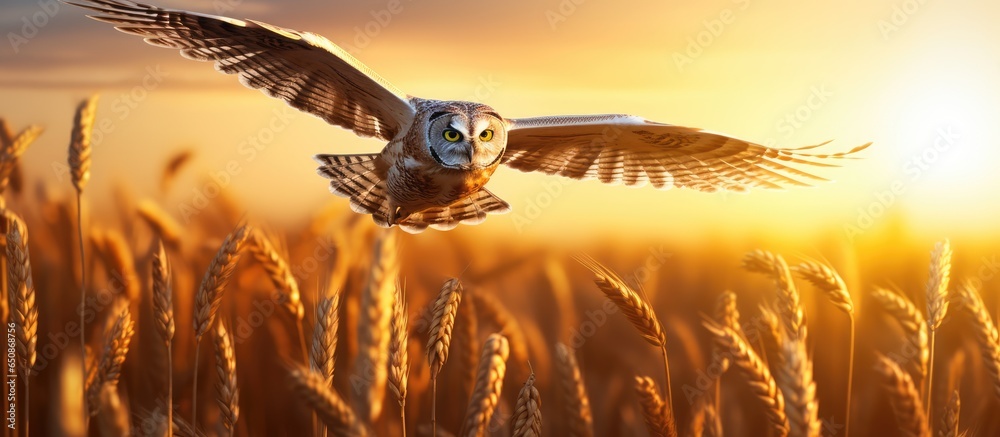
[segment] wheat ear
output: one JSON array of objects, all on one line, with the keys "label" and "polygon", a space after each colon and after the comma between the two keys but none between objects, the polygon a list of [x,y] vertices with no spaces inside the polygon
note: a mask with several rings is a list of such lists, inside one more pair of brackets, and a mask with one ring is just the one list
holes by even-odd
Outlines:
[{"label": "wheat ear", "polygon": [[800,338],[806,338],[806,327],[804,313],[801,306],[799,294],[793,282],[790,269],[782,256],[764,250],[756,250],[745,255],[742,266],[748,271],[766,274],[771,276],[776,284],[778,300],[778,313],[786,331],[793,336]]},{"label": "wheat ear", "polygon": [[216,384],[217,400],[224,429],[227,435],[233,435],[239,415],[239,391],[237,379],[234,341],[225,324],[221,321],[216,325],[214,338],[216,365],[218,379]]},{"label": "wheat ear", "polygon": [[1000,400],[1000,333],[992,320],[979,292],[972,283],[965,281],[960,286],[957,291],[963,307],[972,317],[973,330],[980,349],[984,364],[993,380],[994,392]]},{"label": "wheat ear", "polygon": [[919,392],[908,374],[902,371],[896,363],[887,357],[879,355],[877,360],[876,371],[881,377],[882,384],[887,394],[899,428],[900,432],[907,436],[916,437],[929,437],[931,434],[929,430],[925,412],[921,400]]},{"label": "wheat ear", "polygon": [[514,413],[511,419],[513,437],[541,437],[542,419],[540,394],[535,385],[535,374],[531,373],[519,393],[515,407]]},{"label": "wheat ear", "polygon": [[[29,417],[30,407],[30,389],[29,378],[37,356],[36,349],[37,343],[38,313],[32,276],[26,230],[22,221],[12,214],[8,214],[12,219],[8,221],[9,229],[6,240],[8,265],[8,305],[10,309],[10,321],[14,327],[14,339],[18,356],[21,362],[18,371],[24,385],[24,399],[25,417]],[[28,422],[24,420],[25,435],[28,435]]]},{"label": "wheat ear", "polygon": [[800,436],[820,436],[821,430],[821,424],[818,418],[818,403],[813,372],[813,364],[806,349],[805,341],[786,335],[784,339],[782,357],[782,365],[777,371],[777,382],[785,398],[785,406],[789,421],[791,435]]},{"label": "wheat ear", "polygon": [[[97,109],[98,96],[95,95],[80,103],[77,108],[68,153],[68,163],[70,167],[73,184],[76,190],[77,210],[77,228],[79,248],[80,268],[80,339],[81,351],[84,355],[81,362],[86,363],[85,319],[86,291],[86,270],[82,216],[82,194],[90,176],[91,136]],[[91,416],[85,412],[85,425]],[[84,363],[83,373],[85,376],[87,371]],[[84,405],[88,405],[85,398]]]},{"label": "wheat ear", "polygon": [[241,224],[225,239],[210,264],[195,296],[194,314],[195,348],[192,394],[192,417],[191,424],[196,431],[198,426],[197,416],[198,412],[197,407],[199,356],[202,336],[210,329],[220,306],[224,291],[239,259],[242,247],[252,229],[248,224]]},{"label": "wheat ear", "polygon": [[340,294],[333,294],[328,296],[324,296],[316,305],[316,321],[313,332],[310,356],[311,367],[323,377],[327,386],[332,386],[334,374],[335,356],[338,341],[338,337]]},{"label": "wheat ear", "polygon": [[397,250],[395,233],[390,231],[376,241],[374,251],[372,265],[367,285],[361,296],[359,320],[358,350],[354,370],[362,375],[360,384],[356,386],[356,407],[361,418],[369,423],[373,423],[380,415],[383,405],[388,366],[388,348],[391,335],[390,330],[394,290],[398,274]]},{"label": "wheat ear", "polygon": [[[714,314],[715,322],[723,326],[727,326],[739,331],[740,327],[739,312],[736,303],[736,295],[730,291],[725,291],[717,297]],[[718,345],[714,345],[712,352],[712,363],[711,368],[716,368],[720,369],[719,373],[714,382],[715,386],[715,395],[713,400],[716,410],[720,409],[721,397],[721,375],[727,371],[729,367],[729,361],[723,351],[719,349]]]},{"label": "wheat ear", "polygon": [[430,331],[426,349],[426,357],[431,371],[432,387],[432,395],[431,418],[432,435],[437,435],[436,420],[436,395],[437,377],[441,369],[447,360],[452,338],[452,333],[463,292],[462,286],[458,279],[450,279],[444,283],[433,305]]},{"label": "wheat ear", "polygon": [[105,385],[115,387],[119,381],[122,367],[127,355],[132,337],[134,333],[134,325],[128,305],[121,305],[121,311],[116,319],[114,324],[106,336],[100,359],[96,361],[92,380],[87,390],[87,395],[90,406],[89,410],[92,417],[100,410],[99,400],[101,391]]},{"label": "wheat ear", "polygon": [[479,365],[476,385],[466,413],[463,436],[472,437],[480,437],[485,435],[487,426],[499,401],[506,372],[506,362],[509,356],[510,350],[507,338],[499,334],[491,334],[487,339],[482,348],[482,353]]},{"label": "wheat ear", "polygon": [[788,436],[790,427],[786,412],[784,396],[778,387],[774,378],[768,368],[738,332],[727,326],[722,326],[709,322],[705,322],[705,326],[714,336],[715,344],[728,355],[731,363],[748,383],[753,394],[763,404],[766,415],[776,435],[781,436]]},{"label": "wheat ear", "polygon": [[918,388],[923,387],[928,374],[929,349],[928,338],[928,326],[922,314],[913,303],[906,298],[896,293],[883,288],[878,288],[870,295],[890,314],[897,320],[906,335],[906,340],[919,351],[916,359],[911,359],[904,363],[914,382]]},{"label": "wheat ear", "polygon": [[846,392],[846,404],[844,412],[845,424],[844,435],[848,437],[850,429],[851,407],[854,364],[855,340],[855,313],[853,301],[845,283],[841,277],[832,267],[811,261],[800,264],[794,269],[798,274],[823,292],[834,306],[846,313],[849,319],[849,341],[848,372]]},{"label": "wheat ear", "polygon": [[401,420],[404,437],[406,436],[406,418],[405,413],[408,381],[410,368],[408,352],[408,323],[407,308],[403,287],[397,284],[394,299],[391,324],[391,337],[389,351],[389,386],[395,395],[400,407]]},{"label": "wheat ear", "polygon": [[[271,241],[263,231],[258,228],[250,235],[251,244],[250,251],[257,262],[264,268],[275,287],[282,291],[281,303],[296,319],[296,325],[301,327],[301,322],[304,316],[304,309],[298,284],[284,255]],[[303,353],[305,353],[304,338],[301,342],[303,346]]]},{"label": "wheat ear", "polygon": [[959,430],[959,419],[961,408],[961,403],[958,389],[954,390],[948,401],[945,411],[941,418],[941,425],[936,434],[940,437],[957,437],[960,435]]},{"label": "wheat ear", "polygon": [[517,319],[503,303],[493,293],[483,292],[476,292],[474,298],[476,302],[474,309],[479,317],[479,322],[495,325],[500,333],[508,339],[513,364],[529,362],[528,343],[527,336]]},{"label": "wheat ear", "polygon": [[665,332],[651,307],[640,294],[630,287],[619,275],[587,255],[580,255],[575,259],[595,274],[595,283],[605,296],[616,305],[647,342],[660,348],[664,363],[666,397],[669,407],[673,412],[673,401],[669,365],[666,347],[666,337]]},{"label": "wheat ear", "polygon": [[335,435],[342,436],[362,437],[369,435],[368,430],[348,404],[327,384],[324,376],[305,368],[299,367],[291,371],[291,382],[294,390],[299,397],[317,413],[327,427],[331,429]]},{"label": "wheat ear", "polygon": [[637,376],[635,379],[635,390],[639,398],[642,413],[648,430],[651,436],[656,437],[677,437],[676,424],[673,415],[668,406],[660,396],[652,379],[648,377],[641,377]]},{"label": "wheat ear", "polygon": [[32,125],[27,128],[15,136],[11,137],[5,122],[4,122],[1,136],[5,138],[0,149],[0,194],[3,194],[13,178],[14,173],[17,167],[19,158],[36,139],[42,134],[43,130],[41,127]]},{"label": "wheat ear", "polygon": [[555,357],[560,379],[560,388],[563,396],[570,427],[570,435],[576,437],[588,437],[593,436],[593,417],[585,385],[575,356],[572,350],[562,343],[557,343],[555,347]]},{"label": "wheat ear", "polygon": [[952,251],[948,239],[936,244],[931,254],[931,261],[929,269],[929,277],[926,290],[927,312],[927,320],[929,336],[929,360],[927,382],[924,392],[924,406],[927,411],[927,417],[932,417],[932,399],[935,355],[936,333],[947,313],[949,300],[948,293],[950,278]]},{"label": "wheat ear", "polygon": [[166,362],[167,360],[167,431],[168,435],[173,435],[173,389],[172,342],[175,331],[175,323],[173,309],[173,297],[169,258],[166,253],[162,240],[157,242],[157,251],[153,254],[152,269],[153,299],[153,315],[157,331],[167,350]]},{"label": "wheat ear", "polygon": [[180,224],[156,203],[150,200],[143,200],[138,205],[137,212],[139,216],[168,247],[175,248],[179,247],[182,237],[183,232]]}]

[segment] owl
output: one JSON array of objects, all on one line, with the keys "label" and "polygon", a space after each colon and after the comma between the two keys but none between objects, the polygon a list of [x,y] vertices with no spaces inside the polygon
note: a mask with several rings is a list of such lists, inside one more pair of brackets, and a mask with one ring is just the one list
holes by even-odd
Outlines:
[{"label": "owl", "polygon": [[119,0],[81,0],[74,4],[100,13],[90,18],[113,24],[120,31],[141,36],[152,45],[176,49],[186,58],[213,62],[219,72],[238,75],[240,82],[337,126],[386,142],[380,153],[316,155],[319,174],[328,179],[331,192],[349,199],[352,210],[370,215],[378,225],[417,233],[429,227],[443,230],[484,221],[488,215],[509,212],[511,206],[484,187],[501,164],[526,172],[538,171],[575,179],[592,179],[629,186],[651,185],[660,189],[678,187],[710,192],[805,185],[820,178],[800,168],[830,165],[867,147],[870,143],[842,153],[824,154],[808,151],[824,144],[796,149],[775,149],[704,130],[655,122],[631,115],[579,115],[506,118],[488,105],[472,102],[425,99],[405,94],[341,48],[319,35],[278,27],[262,22],[167,9]]}]

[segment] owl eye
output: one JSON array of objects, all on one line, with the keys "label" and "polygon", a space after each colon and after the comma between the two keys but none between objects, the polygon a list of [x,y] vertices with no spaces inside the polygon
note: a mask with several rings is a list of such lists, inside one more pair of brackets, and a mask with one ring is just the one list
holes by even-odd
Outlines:
[{"label": "owl eye", "polygon": [[446,141],[451,142],[458,142],[461,138],[461,134],[457,130],[451,129],[445,129],[443,132],[443,136]]},{"label": "owl eye", "polygon": [[480,133],[479,138],[483,141],[488,141],[492,140],[494,135],[494,131],[489,129],[487,129]]}]

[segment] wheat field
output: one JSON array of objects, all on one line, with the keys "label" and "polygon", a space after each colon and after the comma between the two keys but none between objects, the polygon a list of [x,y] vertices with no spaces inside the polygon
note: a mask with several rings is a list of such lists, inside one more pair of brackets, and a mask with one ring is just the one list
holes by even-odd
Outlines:
[{"label": "wheat field", "polygon": [[[154,196],[139,199],[118,192],[112,212],[88,208],[92,129],[96,97],[79,104],[67,153],[72,185],[30,190],[25,180],[56,186],[57,181],[22,173],[21,165],[42,128],[0,125],[0,188],[3,193],[1,314],[8,322],[4,435],[99,436],[219,435],[224,436],[432,435],[493,436],[842,436],[996,436],[1000,427],[1000,340],[996,326],[1000,300],[988,263],[989,242],[939,240],[931,243],[890,233],[851,248],[831,238],[814,241],[809,255],[783,243],[747,242],[693,246],[662,241],[608,242],[591,247],[558,248],[535,241],[472,240],[455,231],[412,235],[381,229],[335,200],[317,210],[309,222],[278,228],[246,214],[238,199],[223,194],[184,226]],[[163,163],[162,188],[187,169],[189,151]]]}]

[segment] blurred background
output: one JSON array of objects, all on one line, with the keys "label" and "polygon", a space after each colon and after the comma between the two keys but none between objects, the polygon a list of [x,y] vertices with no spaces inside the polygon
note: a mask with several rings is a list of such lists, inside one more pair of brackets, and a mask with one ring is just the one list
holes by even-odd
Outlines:
[{"label": "blurred background", "polygon": [[[1000,177],[990,166],[1000,155],[992,140],[999,135],[991,117],[1000,105],[1000,61],[993,46],[1000,32],[991,24],[1000,7],[987,2],[814,2],[733,0],[704,2],[568,0],[460,3],[447,1],[268,2],[255,0],[163,1],[161,5],[260,21],[322,34],[348,50],[407,93],[425,98],[483,100],[507,117],[587,113],[629,113],[664,122],[707,129],[774,146],[795,147],[833,140],[827,150],[842,151],[872,141],[862,160],[822,173],[834,181],[809,189],[735,195],[606,187],[597,182],[571,182],[501,169],[489,187],[513,205],[514,214],[492,218],[482,227],[495,235],[514,231],[548,239],[593,238],[613,229],[616,236],[650,235],[695,241],[707,235],[734,237],[758,234],[794,238],[821,233],[847,238],[846,225],[858,226],[862,238],[897,214],[908,229],[922,236],[994,236],[1000,205],[982,193],[1000,185]],[[181,148],[195,151],[194,169],[172,190],[167,209],[177,213],[213,184],[201,178],[237,165],[226,188],[247,200],[255,211],[289,221],[299,220],[319,205],[337,202],[314,172],[313,154],[380,150],[383,144],[356,136],[241,86],[234,77],[214,73],[210,64],[187,61],[173,51],[155,48],[84,17],[83,10],[48,0],[8,0],[0,24],[6,38],[0,70],[0,112],[16,126],[44,122],[48,132],[25,159],[31,174],[46,181],[59,176],[75,103],[93,92],[103,93],[98,118],[108,120],[95,147],[94,192],[105,193],[114,181],[125,181],[138,194],[154,192],[159,163]],[[108,198],[94,197],[95,206],[107,205]]]},{"label": "blurred background", "polygon": [[[550,346],[557,341],[573,343],[592,317],[611,316],[575,345],[593,402],[597,435],[643,432],[630,388],[632,374],[659,375],[659,355],[639,338],[621,315],[600,313],[605,300],[592,283],[593,276],[567,256],[582,250],[641,285],[669,333],[675,397],[705,369],[710,338],[699,325],[721,291],[732,288],[740,297],[739,309],[753,321],[759,303],[771,300],[772,282],[739,269],[742,254],[760,247],[783,254],[792,265],[807,259],[828,260],[844,277],[859,309],[855,417],[860,435],[891,435],[896,431],[872,370],[875,349],[888,354],[902,349],[898,325],[875,305],[868,310],[866,297],[875,285],[897,290],[921,307],[933,243],[949,237],[955,250],[952,276],[981,284],[991,314],[1000,310],[996,289],[1000,174],[988,163],[998,161],[1000,96],[997,17],[1000,5],[988,2],[720,0],[698,2],[579,0],[480,2],[401,0],[334,1],[162,0],[157,5],[256,20],[327,36],[407,93],[424,98],[482,100],[509,118],[553,114],[630,113],[658,121],[707,129],[775,147],[797,147],[833,140],[825,149],[837,153],[871,141],[874,145],[840,168],[820,169],[832,181],[808,188],[735,194],[625,188],[499,169],[488,187],[511,204],[513,212],[474,226],[400,237],[414,320],[447,277],[460,276],[469,288],[496,296],[513,313],[539,376],[551,371]],[[289,259],[302,286],[310,325],[320,265],[337,252],[337,279],[354,307],[365,282],[373,229],[367,217],[355,216],[315,173],[312,154],[373,152],[384,146],[295,111],[211,69],[84,17],[84,11],[50,0],[4,0],[0,21],[5,43],[0,44],[0,115],[16,130],[37,122],[47,130],[22,158],[22,188],[12,205],[37,228],[31,244],[59,246],[60,250],[34,252],[36,273],[60,272],[39,286],[43,296],[74,288],[73,189],[65,159],[75,105],[85,97],[100,92],[91,181],[85,196],[86,223],[124,235],[143,281],[148,277],[151,233],[134,218],[136,203],[148,198],[179,224],[184,233],[175,254],[188,260],[178,271],[179,318],[185,317],[195,286],[216,247],[246,209],[255,222],[270,223],[288,239]],[[846,318],[802,283],[825,436],[841,430],[846,341]],[[963,389],[963,427],[987,435],[1000,428],[984,371],[965,323],[947,323],[939,344],[939,383]],[[243,367],[245,411],[284,411],[275,418],[242,420],[237,435],[305,432],[297,405],[259,382],[282,370],[280,363]],[[755,401],[735,388],[722,401],[727,435],[752,435],[764,425],[756,409],[728,407]],[[295,355],[285,319],[269,321],[271,335],[238,347],[238,362],[272,354]],[[260,271],[240,272],[238,294],[229,314],[238,321],[269,288]],[[544,399],[555,399],[545,414],[554,436],[564,431],[552,377],[538,377]],[[73,318],[69,307],[42,299],[41,333]],[[192,344],[185,338],[178,348],[178,385],[187,384]],[[506,418],[525,374],[523,365],[508,377]],[[139,371],[126,372],[138,393],[154,393]],[[134,396],[132,407],[154,408],[153,397]],[[689,420],[694,402],[678,405],[679,421]],[[415,396],[425,396],[425,376],[414,376]],[[349,372],[338,370],[336,386],[347,389]],[[101,272],[90,279],[98,289],[108,278]],[[426,417],[426,396],[413,407]],[[183,410],[188,393],[179,391],[177,404]],[[739,378],[727,375],[724,384],[738,386]],[[952,379],[956,368],[971,376]],[[414,343],[426,335],[416,326]]]}]

